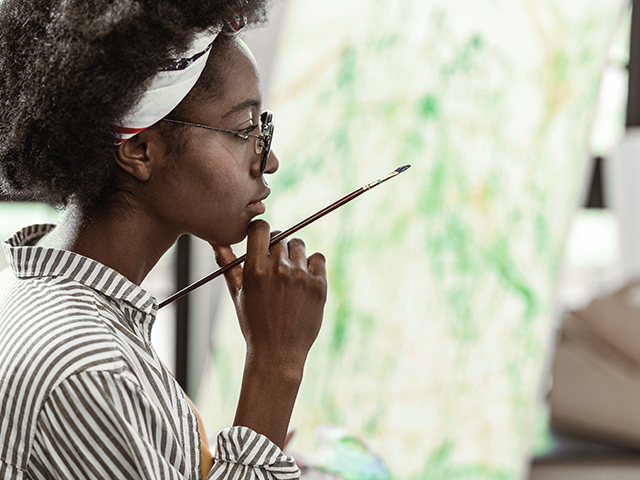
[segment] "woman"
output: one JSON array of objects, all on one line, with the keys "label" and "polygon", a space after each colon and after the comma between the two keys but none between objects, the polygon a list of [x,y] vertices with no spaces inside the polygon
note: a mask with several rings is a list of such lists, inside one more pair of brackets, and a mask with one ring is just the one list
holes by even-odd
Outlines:
[{"label": "woman", "polygon": [[[0,167],[6,191],[67,207],[59,225],[26,227],[3,245],[11,267],[0,274],[0,478],[296,478],[300,475],[293,459],[281,451],[308,352],[320,328],[326,292],[325,260],[319,253],[307,257],[303,241],[295,239],[269,247],[269,225],[253,218],[264,212],[268,188],[263,175],[277,171],[278,161],[269,149],[273,129],[269,115],[260,115],[261,95],[255,61],[246,47],[234,34],[247,15],[259,17],[263,5],[234,3],[156,2],[63,1],[52,5],[5,0],[0,6],[0,70],[2,74]],[[185,232],[209,241],[221,266],[235,258],[230,246],[248,236],[245,268],[237,267],[226,276],[247,346],[245,368],[234,426],[221,432],[211,455],[197,415],[150,345],[150,332],[157,308],[156,301],[138,286],[165,251]]]}]

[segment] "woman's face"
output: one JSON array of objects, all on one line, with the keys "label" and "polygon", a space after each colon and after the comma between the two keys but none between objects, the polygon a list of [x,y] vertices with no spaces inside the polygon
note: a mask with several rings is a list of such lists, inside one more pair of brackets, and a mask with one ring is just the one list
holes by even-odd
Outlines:
[{"label": "woman's face", "polygon": [[[260,168],[261,155],[255,152],[255,138],[244,139],[229,133],[191,126],[181,126],[174,132],[180,147],[169,153],[169,160],[160,171],[154,171],[151,179],[156,185],[153,201],[154,214],[164,227],[177,229],[178,233],[191,233],[215,245],[231,245],[244,239],[250,221],[265,211],[264,200],[270,192]],[[236,40],[227,44],[222,64],[218,66],[214,90],[197,93],[197,97],[189,99],[188,117],[180,120],[237,131],[247,131],[248,127],[259,125],[260,112],[262,99],[257,68],[252,55],[243,43]],[[272,152],[263,173],[274,173],[278,167],[278,161]],[[249,133],[261,134],[259,127]]]}]

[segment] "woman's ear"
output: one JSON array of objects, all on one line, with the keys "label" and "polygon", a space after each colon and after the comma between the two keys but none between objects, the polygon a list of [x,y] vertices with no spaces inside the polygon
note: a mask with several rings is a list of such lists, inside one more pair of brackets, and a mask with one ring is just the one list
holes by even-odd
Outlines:
[{"label": "woman's ear", "polygon": [[159,145],[162,141],[160,135],[152,128],[148,128],[125,141],[117,147],[115,154],[117,164],[124,170],[138,180],[144,182],[148,181],[151,177],[154,169],[162,159],[159,153],[166,151]]}]

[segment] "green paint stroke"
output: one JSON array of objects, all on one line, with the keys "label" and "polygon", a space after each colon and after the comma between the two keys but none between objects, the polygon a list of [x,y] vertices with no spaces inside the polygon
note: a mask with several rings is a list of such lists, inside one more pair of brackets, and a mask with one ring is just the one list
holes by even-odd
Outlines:
[{"label": "green paint stroke", "polygon": [[356,83],[356,50],[354,46],[350,44],[343,46],[338,61],[338,65],[337,86],[339,90],[347,88],[351,89],[355,87]]},{"label": "green paint stroke", "polygon": [[437,118],[438,114],[439,107],[438,102],[438,98],[434,94],[430,93],[424,96],[419,100],[418,105],[418,109],[419,113],[422,117],[426,119]]},{"label": "green paint stroke", "polygon": [[523,319],[527,323],[531,322],[535,317],[539,310],[539,303],[533,288],[527,280],[526,274],[519,269],[510,252],[510,244],[508,240],[505,236],[498,236],[488,248],[485,255],[488,262],[508,289],[517,295],[522,301],[525,307]]},{"label": "green paint stroke", "polygon": [[329,282],[331,293],[336,302],[336,305],[331,332],[330,350],[332,354],[336,354],[342,350],[347,339],[347,332],[350,324],[353,320],[354,313],[351,304],[351,280],[349,275],[348,262],[351,253],[352,243],[345,234],[340,236],[337,242],[336,247],[332,253],[329,273]]}]

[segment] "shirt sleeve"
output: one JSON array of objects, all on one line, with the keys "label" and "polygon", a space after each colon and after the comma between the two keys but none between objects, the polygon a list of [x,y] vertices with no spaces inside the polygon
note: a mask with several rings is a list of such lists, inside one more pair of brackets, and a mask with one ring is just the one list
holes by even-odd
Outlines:
[{"label": "shirt sleeve", "polygon": [[[183,431],[166,418],[170,406],[160,406],[152,402],[136,382],[122,374],[97,371],[85,371],[67,378],[50,393],[40,413],[29,464],[30,475],[34,478],[72,479],[86,480],[124,478],[129,480],[176,479],[200,480],[202,473],[197,425],[193,433],[195,441],[184,437]],[[214,458],[214,466],[208,478],[278,479],[298,478],[298,476],[278,476],[286,463],[280,456],[282,452],[266,438],[248,429],[235,427],[219,435],[218,452],[233,452]],[[234,476],[240,468],[243,472],[242,477]]]},{"label": "shirt sleeve", "polygon": [[217,436],[216,447],[213,457],[214,464],[206,480],[234,478],[254,479],[292,480],[300,478],[300,471],[293,457],[285,455],[277,446],[266,437],[246,427],[233,427],[222,430]]}]

